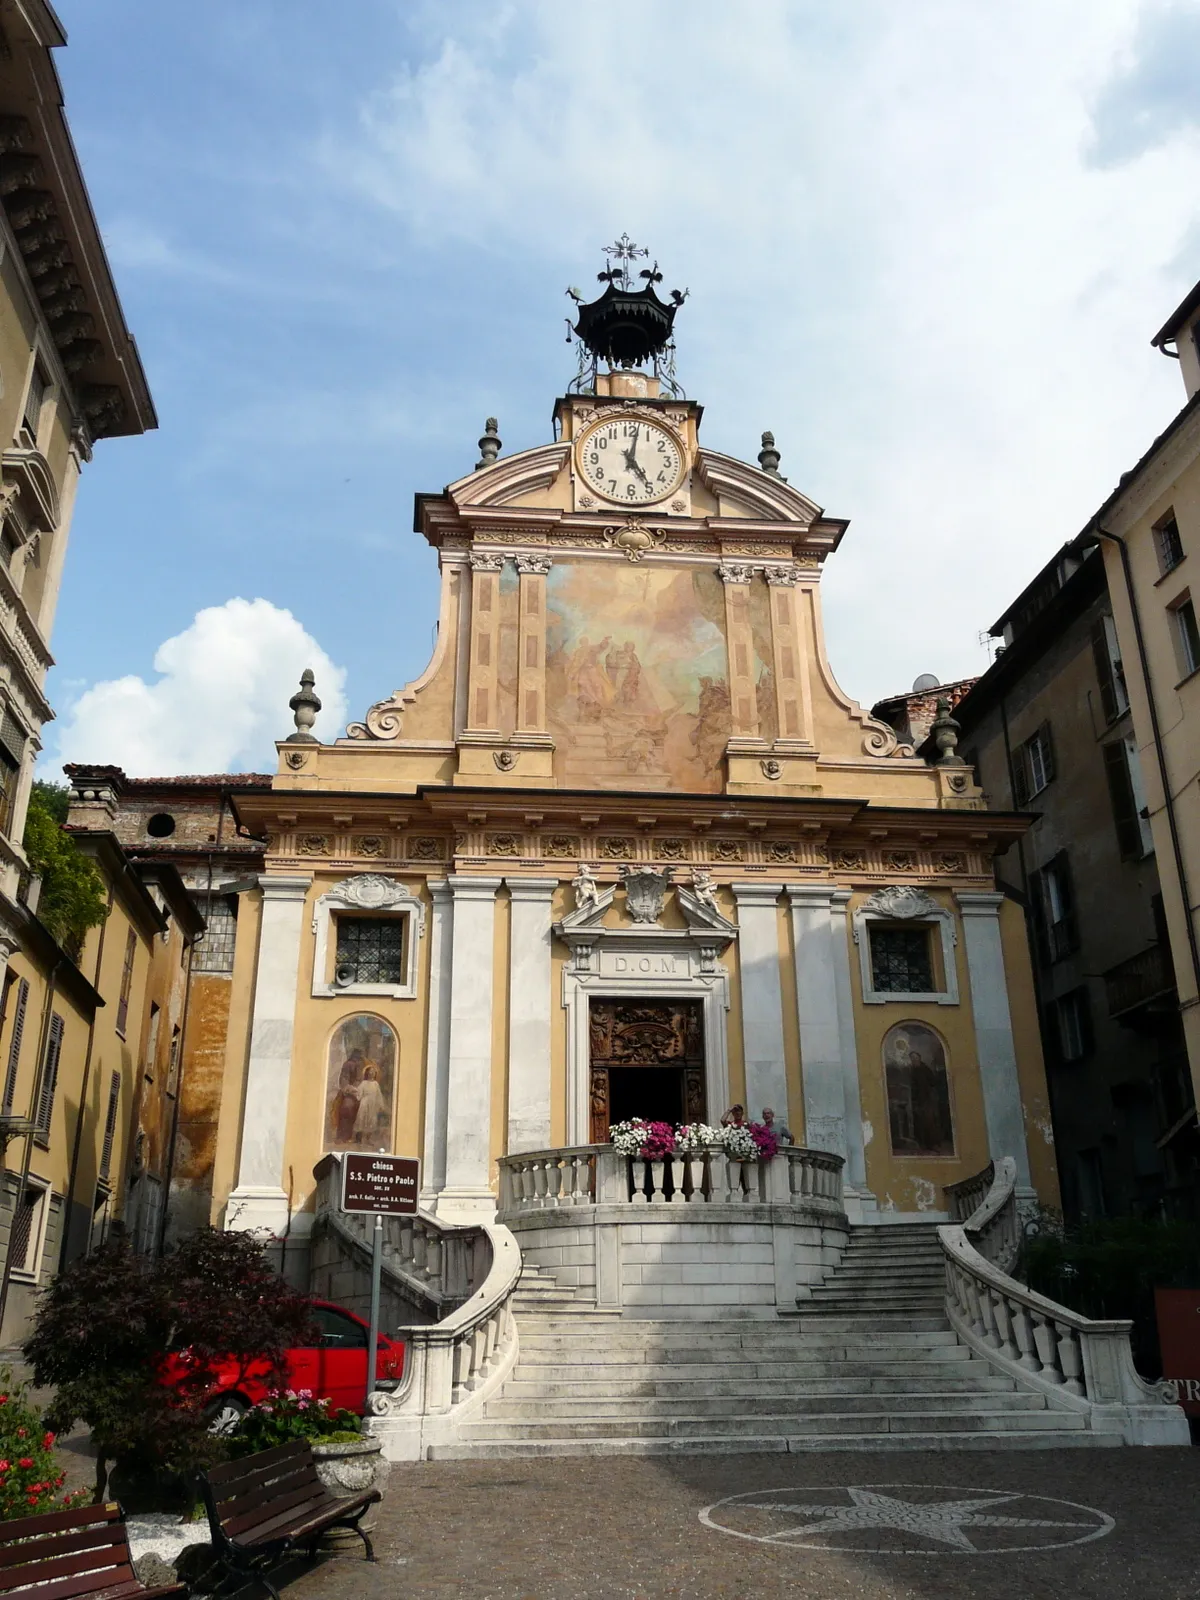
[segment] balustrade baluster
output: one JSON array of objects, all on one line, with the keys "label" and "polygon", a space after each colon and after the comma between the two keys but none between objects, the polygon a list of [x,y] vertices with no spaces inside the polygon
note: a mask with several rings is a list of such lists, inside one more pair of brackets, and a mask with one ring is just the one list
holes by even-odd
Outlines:
[{"label": "balustrade baluster", "polygon": [[426,1276],[427,1237],[423,1229],[417,1226],[415,1220],[406,1224],[404,1232],[404,1251],[410,1261],[414,1275],[421,1277]]},{"label": "balustrade baluster", "polygon": [[423,1229],[422,1233],[425,1240],[425,1248],[426,1276],[429,1281],[441,1283],[443,1270],[443,1258],[444,1248],[443,1241],[437,1232]]},{"label": "balustrade baluster", "polygon": [[562,1156],[555,1156],[546,1162],[546,1172],[547,1194],[546,1203],[548,1207],[556,1208],[563,1204],[564,1162]]},{"label": "balustrade baluster", "polygon": [[999,1349],[1001,1355],[1015,1362],[1017,1355],[1017,1350],[1013,1338],[1011,1309],[1006,1295],[1001,1291],[992,1289],[991,1295],[995,1320],[1000,1339]]},{"label": "balustrade baluster", "polygon": [[650,1161],[648,1165],[651,1178],[651,1192],[649,1198],[651,1203],[665,1203],[664,1182],[664,1174],[665,1162],[660,1159]]},{"label": "balustrade baluster", "polygon": [[1085,1388],[1082,1379],[1083,1366],[1081,1350],[1077,1331],[1068,1325],[1056,1322],[1054,1326],[1057,1336],[1059,1359],[1064,1378],[1064,1387],[1070,1393],[1081,1396],[1085,1396]]},{"label": "balustrade baluster", "polygon": [[650,1163],[639,1157],[631,1157],[630,1162],[632,1175],[633,1191],[633,1203],[648,1202],[649,1198],[646,1192],[646,1184]]},{"label": "balustrade baluster", "polygon": [[1033,1346],[1032,1326],[1028,1309],[1019,1303],[1014,1303],[1011,1308],[1014,1334],[1019,1351],[1019,1364],[1036,1372],[1041,1365]]},{"label": "balustrade baluster", "polygon": [[1056,1384],[1063,1382],[1057,1363],[1057,1342],[1053,1327],[1044,1313],[1034,1312],[1033,1317],[1033,1336],[1035,1348],[1039,1359],[1041,1376]]}]

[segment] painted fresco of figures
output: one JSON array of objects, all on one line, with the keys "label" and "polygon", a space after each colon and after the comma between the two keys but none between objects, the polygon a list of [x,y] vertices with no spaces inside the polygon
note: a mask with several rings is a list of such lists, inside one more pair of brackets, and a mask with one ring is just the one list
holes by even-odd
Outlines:
[{"label": "painted fresco of figures", "polygon": [[396,1053],[395,1034],[385,1021],[368,1013],[346,1018],[335,1030],[330,1042],[326,1086],[324,1145],[326,1151],[391,1149]]},{"label": "painted fresco of figures", "polygon": [[891,1145],[896,1156],[952,1157],[955,1152],[953,1124],[945,1049],[939,1034],[923,1023],[908,1022],[894,1025],[884,1037],[883,1048]]}]

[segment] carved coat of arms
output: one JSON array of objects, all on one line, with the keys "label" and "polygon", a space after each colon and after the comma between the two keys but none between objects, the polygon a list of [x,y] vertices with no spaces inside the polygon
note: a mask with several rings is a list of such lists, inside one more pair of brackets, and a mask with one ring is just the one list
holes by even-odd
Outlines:
[{"label": "carved coat of arms", "polygon": [[658,870],[647,867],[631,867],[623,865],[620,869],[626,895],[626,901],[631,919],[636,924],[657,925],[674,869],[669,865]]}]

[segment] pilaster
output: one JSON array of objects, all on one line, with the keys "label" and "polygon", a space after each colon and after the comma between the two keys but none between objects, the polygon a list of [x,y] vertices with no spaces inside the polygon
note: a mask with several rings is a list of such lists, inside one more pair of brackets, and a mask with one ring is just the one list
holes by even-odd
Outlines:
[{"label": "pilaster", "polygon": [[446,1182],[446,1153],[453,904],[449,884],[443,879],[428,882],[432,903],[429,928],[428,1024],[425,1078],[425,1108],[421,1202],[431,1206]]},{"label": "pilaster", "polygon": [[510,930],[507,1153],[546,1149],[551,1141],[550,1105],[551,1081],[551,943],[552,897],[559,880],[551,878],[506,878],[511,897]]},{"label": "pilaster", "polygon": [[765,578],[769,587],[771,628],[777,716],[778,740],[786,745],[794,742],[806,747],[812,744],[811,690],[804,670],[805,656],[796,601],[798,574],[796,568],[779,565],[765,568]]},{"label": "pilaster", "polygon": [[861,1095],[851,982],[849,908],[851,891],[839,888],[830,896],[830,935],[837,993],[838,1027],[845,1115],[846,1165],[843,1175],[844,1187],[849,1190],[866,1190],[866,1174]]},{"label": "pilaster", "polygon": [[845,1085],[848,1059],[854,1054],[843,1039],[839,985],[849,986],[848,966],[840,981],[836,939],[844,939],[844,905],[834,910],[838,888],[833,883],[787,885],[792,918],[805,1123],[805,1144],[848,1157],[847,1111]]},{"label": "pilaster", "polygon": [[312,875],[262,876],[259,880],[263,898],[243,1120],[238,1184],[229,1197],[226,1215],[226,1228],[244,1231],[266,1229],[279,1238],[288,1223],[288,1196],[282,1184],[303,914]]},{"label": "pilaster", "polygon": [[467,723],[464,733],[469,736],[499,738],[497,724],[497,670],[500,614],[498,588],[504,557],[498,553],[472,553],[469,558],[472,575],[472,595]]},{"label": "pilaster", "polygon": [[784,1056],[780,942],[777,904],[783,886],[778,883],[734,884],[733,889],[738,911],[738,941],[746,1082],[747,1118],[757,1121],[764,1107],[771,1106],[786,1121],[789,1112]]},{"label": "pilaster", "polygon": [[731,728],[731,741],[760,738],[754,670],[754,652],[749,606],[749,588],[753,575],[753,566],[735,562],[723,562],[717,570],[724,584],[728,650]]},{"label": "pilaster", "polygon": [[447,1072],[445,1183],[436,1203],[438,1216],[475,1216],[495,1209],[489,1184],[490,1147],[495,896],[502,879],[451,874],[447,879],[453,899],[452,945]]},{"label": "pilaster", "polygon": [[1017,1188],[1031,1190],[1031,1183],[1025,1127],[1009,1003],[999,916],[1005,897],[999,893],[957,891],[955,895],[962,920],[964,948],[967,962],[981,1084],[990,1157],[1012,1156],[1017,1163]]},{"label": "pilaster", "polygon": [[545,647],[545,600],[546,578],[552,564],[551,556],[534,553],[519,553],[514,557],[519,577],[519,652],[516,730],[521,737],[535,734],[546,740],[550,737],[546,728]]}]

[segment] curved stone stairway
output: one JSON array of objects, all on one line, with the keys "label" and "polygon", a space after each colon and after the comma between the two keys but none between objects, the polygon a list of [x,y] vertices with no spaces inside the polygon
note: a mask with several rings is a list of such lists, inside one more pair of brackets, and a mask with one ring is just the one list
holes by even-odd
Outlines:
[{"label": "curved stone stairway", "polygon": [[636,1320],[598,1311],[557,1285],[550,1271],[526,1268],[514,1300],[520,1339],[519,1365],[477,1421],[463,1424],[459,1442],[432,1450],[436,1457],[464,1458],[697,1452],[1058,1447],[1116,1442],[1091,1432],[1077,1414],[1049,1409],[1042,1395],[1024,1391],[957,1342],[943,1313],[941,1250],[932,1224],[855,1227],[839,1267],[794,1314],[773,1322],[729,1317],[704,1321]]}]

